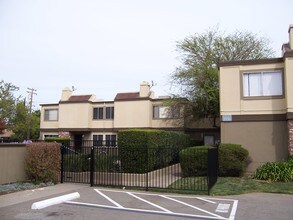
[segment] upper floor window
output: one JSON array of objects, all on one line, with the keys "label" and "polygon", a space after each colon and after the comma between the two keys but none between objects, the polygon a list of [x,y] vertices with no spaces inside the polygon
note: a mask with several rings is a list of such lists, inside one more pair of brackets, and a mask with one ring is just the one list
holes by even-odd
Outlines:
[{"label": "upper floor window", "polygon": [[283,86],[282,71],[280,70],[272,70],[274,71],[256,72],[244,72],[243,75],[243,96],[246,97],[250,97],[269,96],[279,96],[283,95]]},{"label": "upper floor window", "polygon": [[57,121],[58,119],[58,109],[45,109],[45,113],[44,118],[45,121]]},{"label": "upper floor window", "polygon": [[97,107],[93,109],[93,119],[101,119],[99,120],[106,119],[114,119],[114,107]]},{"label": "upper floor window", "polygon": [[173,118],[178,118],[180,114],[180,109],[176,107],[177,108],[172,108],[168,106],[163,106],[155,105],[157,106],[153,106],[153,118],[156,119]]}]

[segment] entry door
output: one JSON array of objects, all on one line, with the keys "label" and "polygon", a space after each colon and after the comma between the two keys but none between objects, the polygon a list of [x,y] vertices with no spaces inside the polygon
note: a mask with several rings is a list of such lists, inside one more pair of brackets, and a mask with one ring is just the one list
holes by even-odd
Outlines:
[{"label": "entry door", "polygon": [[81,134],[78,134],[74,135],[74,144],[76,148],[81,148],[83,139],[83,135]]}]

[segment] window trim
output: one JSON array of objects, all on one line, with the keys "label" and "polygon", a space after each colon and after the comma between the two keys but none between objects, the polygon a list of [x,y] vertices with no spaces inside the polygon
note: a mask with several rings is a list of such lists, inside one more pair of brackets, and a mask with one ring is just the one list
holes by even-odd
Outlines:
[{"label": "window trim", "polygon": [[[282,68],[272,68],[270,69],[258,69],[246,70],[240,71],[240,79],[241,99],[244,100],[259,100],[276,99],[281,99],[285,97],[285,90],[284,73],[284,69]],[[273,72],[277,72],[277,71],[281,72],[282,82],[282,95],[261,96],[245,96],[244,93],[244,74],[251,73],[260,73]]]},{"label": "window trim", "polygon": [[[59,109],[57,108],[53,108],[55,109],[44,109],[44,121],[49,122],[54,121],[58,121],[59,119]],[[56,119],[52,120],[50,120],[50,119],[45,116],[47,116],[46,111],[57,111],[57,114]]]}]

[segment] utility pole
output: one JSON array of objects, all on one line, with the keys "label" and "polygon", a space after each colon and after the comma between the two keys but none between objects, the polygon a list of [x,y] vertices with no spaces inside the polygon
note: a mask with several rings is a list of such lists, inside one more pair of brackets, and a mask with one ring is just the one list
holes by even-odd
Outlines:
[{"label": "utility pole", "polygon": [[38,94],[35,92],[38,90],[31,88],[26,88],[28,89],[27,93],[29,94],[29,120],[28,124],[27,139],[30,139],[31,125],[31,116],[32,112],[33,100],[33,96]]}]

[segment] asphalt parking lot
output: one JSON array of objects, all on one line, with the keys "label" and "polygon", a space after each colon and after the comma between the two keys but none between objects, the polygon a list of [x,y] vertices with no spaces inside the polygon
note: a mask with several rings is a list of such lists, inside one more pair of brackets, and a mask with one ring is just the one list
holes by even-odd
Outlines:
[{"label": "asphalt parking lot", "polygon": [[[293,196],[289,195],[257,193],[234,196],[217,197],[211,196],[203,196],[157,193],[153,193],[141,191],[134,191],[118,189],[112,189],[93,187],[77,184],[58,184],[58,185],[32,191],[30,190],[0,196],[0,219],[86,219],[158,219],[162,220],[169,219],[227,219],[231,220],[236,219],[242,220],[247,219],[276,219],[293,220],[293,212],[292,208],[293,200]],[[68,197],[65,201],[60,201],[61,197]]]}]

